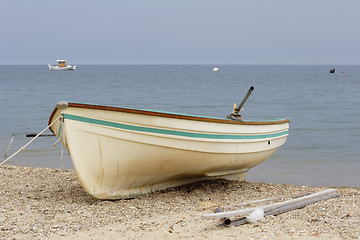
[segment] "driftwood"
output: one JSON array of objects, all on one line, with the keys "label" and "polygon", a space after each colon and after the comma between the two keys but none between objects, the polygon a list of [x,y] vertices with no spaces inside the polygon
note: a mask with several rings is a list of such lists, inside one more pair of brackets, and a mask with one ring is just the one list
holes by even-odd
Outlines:
[{"label": "driftwood", "polygon": [[[292,199],[309,195],[312,193],[306,192],[303,193],[300,193],[292,195],[286,196],[275,197],[271,198],[256,200],[250,202],[242,203],[244,204],[233,206],[236,207],[240,207],[251,206],[255,207],[255,205],[262,204],[267,202],[271,202],[279,200]],[[231,208],[229,207],[224,207],[227,208]]]},{"label": "driftwood", "polygon": [[[336,189],[328,189],[323,191],[311,194],[306,196],[277,203],[273,204],[260,206],[264,211],[266,213],[272,210],[279,209],[287,209],[291,206],[296,207],[293,209],[302,208],[296,206],[308,205],[316,202],[322,200],[323,197],[334,197],[335,195]],[[209,214],[205,214],[201,216],[204,219],[228,219],[232,217],[235,217],[247,215],[256,209],[256,207],[249,208],[240,210],[238,210],[225,212],[221,212]],[[273,215],[277,215],[274,213],[269,213],[268,215],[272,214]],[[291,211],[287,210],[285,211]]]},{"label": "driftwood", "polygon": [[[314,198],[306,200],[305,201],[296,203],[290,204],[276,208],[273,209],[265,212],[264,215],[265,216],[271,215],[276,216],[286,212],[306,207],[308,205],[313,204],[319,201],[328,199],[338,197],[341,195],[337,193],[330,193],[330,194],[318,197],[319,198]],[[232,221],[229,219],[225,219],[223,224],[220,225],[231,226],[237,226],[242,225],[248,223],[247,219],[246,217],[242,217],[242,218]]]}]

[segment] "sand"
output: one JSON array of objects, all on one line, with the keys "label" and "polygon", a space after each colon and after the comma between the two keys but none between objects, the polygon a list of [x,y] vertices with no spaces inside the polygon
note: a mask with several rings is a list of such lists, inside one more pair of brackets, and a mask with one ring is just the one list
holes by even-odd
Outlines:
[{"label": "sand", "polygon": [[218,207],[227,210],[241,209],[240,205],[246,202],[279,196],[287,196],[304,192],[315,192],[325,189],[316,187],[243,182],[224,180],[218,180],[204,181],[149,194],[144,196],[128,200],[107,201],[94,199],[82,190],[74,171],[68,170],[6,166],[0,166],[0,239],[155,239],[311,239],[360,239],[360,190],[355,188],[338,188],[339,197],[319,202],[298,210],[294,210],[277,216],[267,216],[261,222],[233,227],[218,226],[221,222],[217,220],[202,219],[201,214],[212,213]]}]

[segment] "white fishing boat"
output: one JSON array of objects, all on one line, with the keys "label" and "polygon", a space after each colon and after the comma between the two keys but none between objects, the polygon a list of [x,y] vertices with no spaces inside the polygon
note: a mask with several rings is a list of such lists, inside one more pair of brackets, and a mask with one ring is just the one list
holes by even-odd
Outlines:
[{"label": "white fishing boat", "polygon": [[62,142],[71,155],[75,171],[82,186],[89,194],[99,199],[115,199],[130,198],[158,190],[206,179],[217,178],[235,179],[244,181],[246,173],[249,169],[259,164],[268,158],[285,143],[288,135],[289,125],[289,119],[284,119],[261,121],[240,121],[223,118],[215,118],[155,111],[94,105],[66,102],[61,102],[56,105],[49,119],[49,124],[53,123],[50,129]]},{"label": "white fishing boat", "polygon": [[58,66],[55,66],[48,64],[49,70],[74,70],[76,69],[76,65],[72,66],[70,65],[66,65],[66,60],[57,60],[58,64]]},{"label": "white fishing boat", "polygon": [[213,72],[216,72],[220,69],[218,67],[214,67],[213,70]]}]

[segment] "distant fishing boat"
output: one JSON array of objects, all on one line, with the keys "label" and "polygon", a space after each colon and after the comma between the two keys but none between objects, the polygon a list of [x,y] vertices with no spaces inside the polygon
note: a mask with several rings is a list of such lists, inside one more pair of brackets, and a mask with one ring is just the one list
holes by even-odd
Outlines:
[{"label": "distant fishing boat", "polygon": [[213,72],[217,72],[219,69],[220,68],[214,67],[213,70]]},{"label": "distant fishing boat", "polygon": [[70,65],[66,65],[66,60],[57,60],[58,64],[58,66],[55,66],[48,64],[49,70],[74,70],[76,69],[76,65],[72,66]]},{"label": "distant fishing boat", "polygon": [[53,123],[50,129],[62,142],[71,155],[75,171],[84,190],[94,197],[100,199],[115,199],[130,198],[151,192],[205,179],[220,178],[235,179],[244,181],[246,173],[249,169],[259,164],[268,158],[285,143],[288,135],[289,125],[289,119],[258,121],[235,120],[223,118],[216,118],[146,110],[65,102],[61,102],[56,105],[49,119],[49,124]]}]

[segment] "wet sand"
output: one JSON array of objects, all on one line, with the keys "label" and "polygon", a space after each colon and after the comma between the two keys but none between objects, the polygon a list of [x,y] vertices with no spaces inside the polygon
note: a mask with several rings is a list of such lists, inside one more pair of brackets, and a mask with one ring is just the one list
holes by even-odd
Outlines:
[{"label": "wet sand", "polygon": [[340,197],[318,202],[301,209],[292,211],[276,216],[266,216],[264,220],[255,224],[248,224],[235,227],[227,227],[219,226],[220,220],[209,220],[200,218],[202,214],[214,212],[217,207],[227,210],[240,209],[241,204],[255,200],[283,196],[287,196],[305,192],[316,192],[327,188],[275,184],[256,183],[221,180],[204,181],[149,194],[144,196],[128,200],[107,201],[94,199],[83,191],[73,170],[64,170],[44,168],[35,168],[8,166],[0,166],[0,213],[0,239],[136,239],[140,238],[149,239],[218,239],[222,238],[227,239],[360,239],[360,190],[356,188],[339,188]]}]

